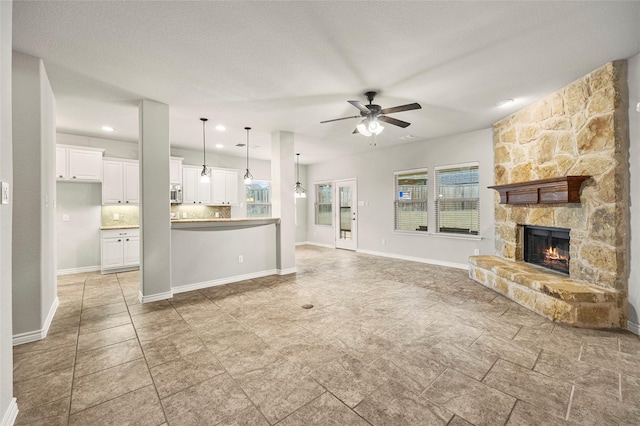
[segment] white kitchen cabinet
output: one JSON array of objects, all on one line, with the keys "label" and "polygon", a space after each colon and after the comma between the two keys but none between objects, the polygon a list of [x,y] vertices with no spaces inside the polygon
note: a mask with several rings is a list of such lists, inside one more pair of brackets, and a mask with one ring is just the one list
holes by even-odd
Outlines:
[{"label": "white kitchen cabinet", "polygon": [[190,204],[198,204],[207,205],[211,204],[211,182],[201,182],[201,172],[202,168],[199,166],[192,166],[184,165],[182,168],[183,176],[182,187],[183,193],[183,205]]},{"label": "white kitchen cabinet", "polygon": [[139,163],[135,160],[127,160],[105,159],[103,165],[104,174],[102,188],[102,205],[113,204],[139,204]]},{"label": "white kitchen cabinet", "polygon": [[93,182],[98,182],[102,181],[103,175],[102,158],[104,149],[85,147],[81,147],[62,145],[56,145],[56,179],[60,181]]},{"label": "white kitchen cabinet", "polygon": [[238,203],[238,195],[239,175],[237,171],[233,170],[226,170],[214,169],[212,172],[212,204],[217,205],[234,205]]},{"label": "white kitchen cabinet", "polygon": [[170,183],[182,184],[182,166],[183,158],[177,157],[170,157]]},{"label": "white kitchen cabinet", "polygon": [[133,269],[139,267],[140,261],[140,244],[139,229],[115,229],[113,230],[103,230],[101,237],[101,272],[104,273],[116,272]]}]

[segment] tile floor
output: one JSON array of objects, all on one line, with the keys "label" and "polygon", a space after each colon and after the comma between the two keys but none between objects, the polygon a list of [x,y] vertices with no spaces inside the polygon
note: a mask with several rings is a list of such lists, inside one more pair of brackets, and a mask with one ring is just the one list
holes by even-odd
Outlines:
[{"label": "tile floor", "polygon": [[[558,424],[603,425],[640,424],[640,339],[627,332],[571,329],[548,321],[468,279],[466,271],[310,246],[297,248],[298,274],[268,277],[176,295],[171,300],[142,305],[137,301],[138,272],[102,276],[96,273],[59,277],[60,306],[46,339],[14,347],[14,391],[20,410],[16,424],[61,425],[405,425],[554,425]],[[310,302],[313,309],[300,308]]]}]

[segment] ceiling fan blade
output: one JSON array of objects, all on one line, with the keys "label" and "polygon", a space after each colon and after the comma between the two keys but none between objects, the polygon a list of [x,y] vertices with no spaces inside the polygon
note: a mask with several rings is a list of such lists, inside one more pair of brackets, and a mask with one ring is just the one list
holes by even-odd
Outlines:
[{"label": "ceiling fan blade", "polygon": [[369,108],[368,108],[359,101],[357,101],[349,100],[348,103],[349,103],[360,110],[362,112],[366,114],[368,114],[371,112]]},{"label": "ceiling fan blade", "polygon": [[388,108],[382,109],[381,112],[383,114],[387,114],[405,111],[419,109],[421,109],[421,105],[417,103],[411,103],[413,104],[409,104]]},{"label": "ceiling fan blade", "polygon": [[377,119],[384,122],[397,126],[404,128],[409,127],[410,123],[390,117],[384,116],[378,116]]},{"label": "ceiling fan blade", "polygon": [[353,116],[340,118],[328,120],[323,121],[319,122],[322,124],[323,123],[333,122],[336,121],[349,119],[356,118],[361,118],[361,115],[356,115],[358,116]]}]

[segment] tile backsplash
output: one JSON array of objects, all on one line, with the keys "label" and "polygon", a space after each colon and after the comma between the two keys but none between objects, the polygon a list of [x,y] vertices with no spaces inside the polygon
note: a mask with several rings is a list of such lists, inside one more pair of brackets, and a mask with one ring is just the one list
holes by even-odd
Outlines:
[{"label": "tile backsplash", "polygon": [[217,206],[171,205],[171,219],[204,219],[227,218],[231,218],[231,206]]},{"label": "tile backsplash", "polygon": [[132,226],[139,225],[140,222],[139,217],[139,206],[103,205],[101,218],[102,226]]}]

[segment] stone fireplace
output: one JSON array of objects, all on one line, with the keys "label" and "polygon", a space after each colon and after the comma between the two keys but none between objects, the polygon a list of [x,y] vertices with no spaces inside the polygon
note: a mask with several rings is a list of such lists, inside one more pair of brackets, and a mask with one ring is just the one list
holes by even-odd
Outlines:
[{"label": "stone fireplace", "polygon": [[[555,321],[565,322],[575,326],[617,328],[626,326],[626,296],[628,275],[629,217],[628,131],[626,61],[616,61],[606,65],[494,125],[494,159],[496,192],[495,201],[495,256],[475,256],[470,258],[470,277]],[[543,229],[559,228],[567,234],[569,241],[560,245],[554,242],[559,235],[552,230],[545,243],[530,243],[531,236],[543,239]],[[527,253],[531,244],[547,244],[542,253],[534,254],[536,266],[529,264],[531,253]],[[568,198],[554,193],[557,180],[569,182]],[[525,229],[531,226],[539,231],[525,239]],[[554,266],[547,271],[539,268],[550,264]],[[578,180],[571,189],[572,177]],[[505,191],[504,187],[512,188],[512,193]]]}]

